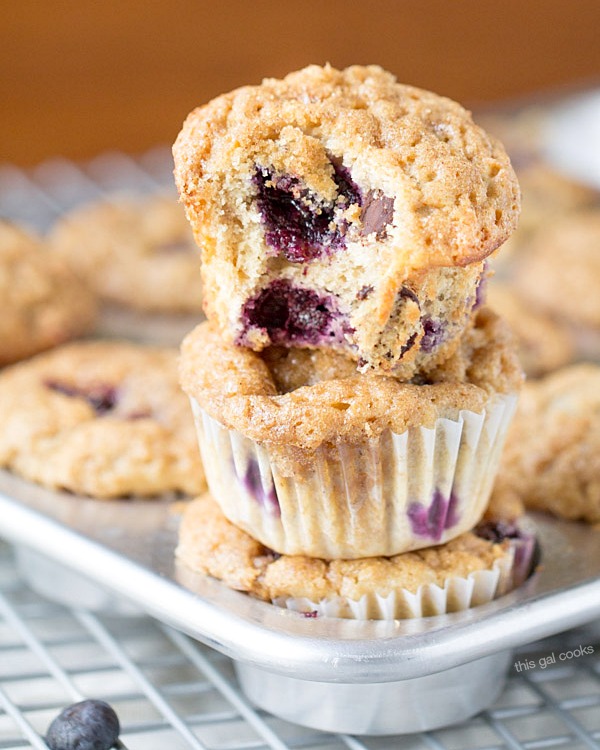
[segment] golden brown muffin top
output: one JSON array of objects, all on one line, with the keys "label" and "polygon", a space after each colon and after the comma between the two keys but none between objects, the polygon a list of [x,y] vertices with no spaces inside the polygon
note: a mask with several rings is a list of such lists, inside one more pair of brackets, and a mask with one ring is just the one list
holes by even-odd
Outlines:
[{"label": "golden brown muffin top", "polygon": [[501,144],[474,123],[469,112],[453,101],[430,92],[398,83],[395,77],[378,66],[353,66],[344,70],[313,65],[281,79],[265,79],[261,85],[243,87],[218,97],[190,113],[174,146],[175,179],[198,239],[205,244],[206,236],[217,237],[223,218],[222,192],[233,172],[249,185],[258,168],[298,178],[309,191],[327,201],[337,201],[336,167],[346,170],[366,198],[361,212],[353,203],[345,212],[348,239],[360,241],[369,235],[394,248],[395,267],[388,269],[390,275],[405,276],[408,270],[439,266],[464,265],[485,258],[507,239],[516,226],[520,203],[519,187],[507,155]]},{"label": "golden brown muffin top", "polygon": [[440,417],[456,418],[461,408],[481,412],[494,393],[515,393],[521,385],[522,373],[510,332],[501,320],[489,310],[481,310],[473,327],[465,335],[457,352],[443,364],[409,382],[403,382],[393,377],[370,374],[357,374],[349,360],[336,353],[301,350],[267,350],[262,356],[250,350],[223,342],[221,334],[208,322],[201,324],[183,341],[180,363],[180,375],[183,388],[207,413],[230,429],[234,429],[260,443],[295,447],[313,450],[323,443],[344,440],[354,442],[379,436],[387,428],[399,434],[414,425],[431,426]]}]

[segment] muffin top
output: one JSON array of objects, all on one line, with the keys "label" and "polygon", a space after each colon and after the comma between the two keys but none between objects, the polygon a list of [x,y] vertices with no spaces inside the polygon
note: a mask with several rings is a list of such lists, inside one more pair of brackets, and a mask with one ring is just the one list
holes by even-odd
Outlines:
[{"label": "muffin top", "polygon": [[14,362],[87,332],[93,325],[96,315],[96,301],[94,296],[75,275],[64,261],[52,256],[41,239],[24,228],[5,221],[0,221],[0,297],[2,301],[2,314],[0,318],[0,365]]},{"label": "muffin top", "polygon": [[519,355],[524,369],[528,376],[537,377],[557,369],[573,361],[575,354],[574,342],[570,333],[547,313],[531,305],[526,298],[512,284],[499,282],[495,280],[487,287],[486,300],[506,321],[514,332],[519,349]]},{"label": "muffin top", "polygon": [[180,313],[201,311],[201,285],[200,258],[185,214],[175,197],[160,193],[143,196],[124,193],[74,208],[60,219],[50,232],[49,243],[54,254],[65,259],[103,300],[127,308],[149,312]]},{"label": "muffin top", "polygon": [[600,522],[600,365],[587,363],[564,368],[541,380],[526,384],[507,442],[493,496],[500,502],[507,495],[516,495],[530,507],[548,511],[573,520],[581,519],[594,523]]},{"label": "muffin top", "polygon": [[518,266],[515,281],[524,295],[541,308],[568,322],[596,327],[600,325],[600,254],[598,250],[600,243],[600,209],[576,212],[547,222],[544,228],[537,233],[528,250]]},{"label": "muffin top", "polygon": [[323,351],[270,348],[260,354],[223,342],[219,332],[208,322],[201,324],[183,341],[180,374],[183,389],[211,416],[229,428],[237,430],[256,442],[314,450],[323,443],[344,440],[354,442],[376,437],[388,428],[399,434],[412,425],[432,426],[438,417],[456,418],[461,408],[481,412],[493,393],[514,393],[521,386],[522,374],[510,331],[492,311],[484,309],[478,313],[474,326],[463,336],[459,349],[442,365],[422,373],[408,383],[389,376],[356,373],[356,364],[341,355]]},{"label": "muffin top", "polygon": [[222,196],[234,173],[238,181],[253,188],[258,197],[272,186],[287,190],[297,183],[299,201],[305,201],[303,190],[331,208],[330,229],[335,224],[349,243],[382,242],[394,248],[395,268],[386,269],[392,275],[433,266],[464,265],[485,258],[505,240],[516,226],[520,201],[518,184],[503,146],[474,123],[469,112],[451,100],[398,82],[394,76],[377,66],[353,66],[343,70],[313,65],[279,79],[265,79],[260,86],[245,86],[215,99],[190,113],[174,146],[175,180],[198,240],[209,253],[208,239],[222,236]]},{"label": "muffin top", "polygon": [[182,563],[195,571],[211,575],[233,588],[251,593],[264,600],[274,600],[280,597],[305,597],[316,602],[325,597],[340,596],[355,600],[366,594],[376,593],[384,596],[397,589],[405,589],[414,593],[424,584],[443,586],[448,577],[466,577],[472,572],[491,569],[495,562],[506,555],[509,545],[507,541],[489,540],[468,532],[445,544],[391,557],[375,557],[352,560],[325,560],[296,555],[278,555],[227,520],[211,495],[204,495],[188,505],[182,518],[177,554]]},{"label": "muffin top", "polygon": [[123,342],[95,341],[66,345],[3,370],[0,374],[0,412],[3,418],[3,428],[0,434],[0,464],[38,484],[96,497],[150,496],[173,492],[196,494],[205,487],[189,403],[178,386],[176,350],[142,346]]}]

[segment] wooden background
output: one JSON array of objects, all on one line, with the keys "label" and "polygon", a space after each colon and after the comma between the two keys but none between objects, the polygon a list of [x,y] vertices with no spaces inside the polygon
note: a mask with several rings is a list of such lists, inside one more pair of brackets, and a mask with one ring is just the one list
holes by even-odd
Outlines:
[{"label": "wooden background", "polygon": [[354,63],[378,63],[394,72],[401,81],[432,89],[474,107],[526,96],[600,83],[600,0],[374,0],[365,3],[352,0],[269,0],[208,2],[197,0],[6,1],[0,0],[0,159],[27,166],[55,154],[84,159],[111,147],[137,153],[157,144],[172,143],[188,110],[218,94],[242,84],[259,82],[263,76],[279,76],[310,63],[330,62],[339,67]]}]

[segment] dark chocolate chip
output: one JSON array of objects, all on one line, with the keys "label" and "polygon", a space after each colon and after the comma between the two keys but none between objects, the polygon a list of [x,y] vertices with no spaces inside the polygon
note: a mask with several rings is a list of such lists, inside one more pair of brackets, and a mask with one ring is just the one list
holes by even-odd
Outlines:
[{"label": "dark chocolate chip", "polygon": [[386,237],[387,233],[387,228],[393,219],[394,207],[394,199],[379,193],[370,190],[363,198],[361,217],[362,226],[361,235],[366,236],[375,233],[377,239],[382,239]]}]

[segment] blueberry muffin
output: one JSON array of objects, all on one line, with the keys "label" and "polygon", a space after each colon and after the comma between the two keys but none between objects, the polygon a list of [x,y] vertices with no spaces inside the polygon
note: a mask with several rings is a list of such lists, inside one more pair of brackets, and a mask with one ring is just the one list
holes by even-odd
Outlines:
[{"label": "blueberry muffin", "polygon": [[[188,505],[183,515],[179,535],[177,576],[182,583],[193,588],[197,581],[196,574],[212,576],[230,587],[311,617],[324,616],[363,619],[402,619],[434,615],[463,610],[491,600],[520,584],[523,579],[514,579],[515,542],[521,538],[521,532],[515,527],[488,524],[464,534],[443,545],[395,556],[332,561],[302,556],[279,555],[228,521],[210,495],[204,495]],[[528,573],[531,566],[531,553],[526,567],[522,568]]]},{"label": "blueberry muffin", "polygon": [[202,254],[206,314],[230,341],[259,351],[270,345],[336,349],[356,360],[360,370],[392,371],[400,363],[417,371],[419,350],[436,363],[449,356],[472,317],[485,258],[503,243],[517,224],[520,189],[503,147],[474,124],[468,111],[448,99],[397,82],[394,77],[377,66],[353,66],[343,71],[312,65],[281,80],[267,79],[261,85],[239,88],[191,112],[174,146],[175,179]]},{"label": "blueberry muffin", "polygon": [[40,238],[20,226],[0,220],[0,296],[2,300],[2,314],[0,318],[0,366],[22,359],[82,335],[90,330],[96,317],[97,307],[95,297],[75,275],[65,262],[51,255]]},{"label": "blueberry muffin", "polygon": [[204,488],[204,477],[187,400],[178,385],[176,351],[115,342],[82,342],[63,346],[0,372],[0,412],[4,418],[0,438],[0,465],[32,481],[48,487],[101,498],[162,495],[166,493],[196,494]]},{"label": "blueberry muffin", "polygon": [[224,342],[219,331],[209,322],[200,325],[182,342],[181,385],[191,398],[209,489],[228,519],[277,552],[332,559],[394,554],[447,541],[473,527],[485,511],[503,440],[523,376],[508,329],[493,313],[484,309],[461,341],[460,347],[446,362],[406,383],[388,375],[356,374],[353,361],[337,352],[279,347],[257,352]]},{"label": "blueberry muffin", "polygon": [[121,307],[147,312],[200,314],[201,308],[200,258],[182,208],[173,197],[161,194],[147,196],[115,195],[111,199],[81,206],[64,215],[52,229],[49,239],[53,252],[69,261],[80,275],[98,294],[101,299]]},{"label": "blueberry muffin", "polygon": [[576,213],[547,222],[544,230],[538,233],[527,254],[520,263],[515,278],[515,283],[521,291],[531,302],[560,320],[578,326],[596,329],[600,328],[600,232],[600,210],[591,210]]},{"label": "blueberry muffin", "polygon": [[600,196],[598,192],[587,186],[577,182],[543,162],[536,162],[517,172],[522,195],[522,208],[518,227],[504,245],[501,252],[493,255],[493,268],[509,278],[518,272],[518,264],[522,258],[526,258],[531,247],[538,243],[537,234],[547,235],[547,224],[553,224],[560,218],[566,218],[581,211],[600,206]]},{"label": "blueberry muffin", "polygon": [[529,508],[547,511],[571,520],[582,520],[592,523],[600,523],[600,366],[592,364],[577,364],[558,371],[541,380],[526,384],[515,419],[510,431],[494,491],[494,497],[501,501],[507,496],[518,496]]},{"label": "blueberry muffin", "polygon": [[505,148],[517,173],[543,161],[545,152],[545,135],[549,114],[547,108],[533,105],[509,111],[510,110],[480,112],[476,113],[475,118],[478,124],[495,137],[501,141]]},{"label": "blueberry muffin", "polygon": [[526,374],[531,377],[539,377],[572,362],[575,357],[575,346],[570,332],[545,312],[533,306],[513,285],[495,280],[486,289],[486,300],[495,311],[502,316],[511,328],[518,344],[519,356]]}]

